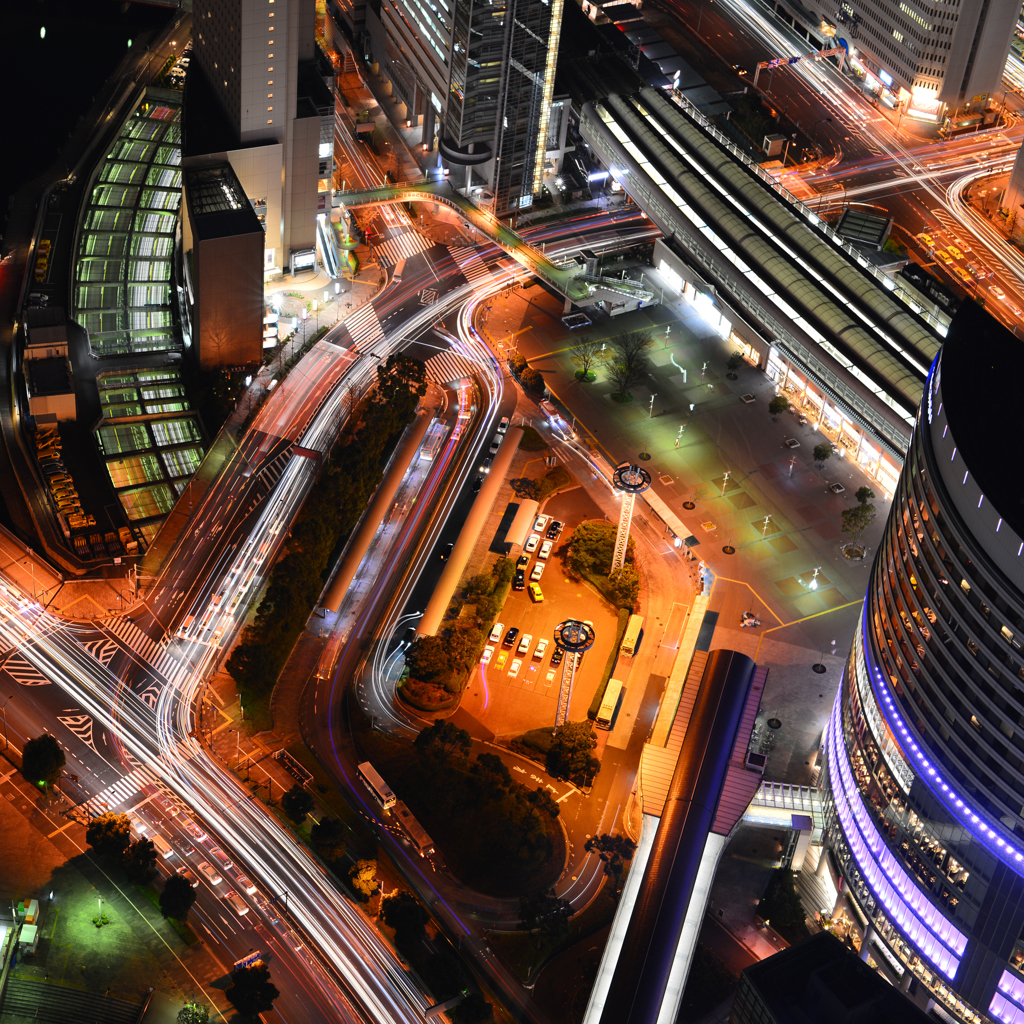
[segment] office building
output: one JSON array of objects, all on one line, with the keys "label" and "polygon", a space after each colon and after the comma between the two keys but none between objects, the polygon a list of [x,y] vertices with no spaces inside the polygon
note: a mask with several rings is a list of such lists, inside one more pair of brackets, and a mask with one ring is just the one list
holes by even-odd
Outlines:
[{"label": "office building", "polygon": [[743,969],[729,1020],[731,1024],[866,1024],[930,1024],[931,1018],[872,969],[833,935],[820,931],[815,935]]},{"label": "office building", "polygon": [[262,271],[269,276],[294,267],[297,253],[304,267],[315,250],[318,214],[329,212],[330,177],[333,171],[334,106],[332,92],[325,80],[333,75],[329,62],[318,48],[315,35],[315,0],[206,0],[194,10],[193,53],[186,82],[184,126],[184,167],[229,163],[265,230]]},{"label": "office building", "polygon": [[1024,373],[1024,350],[1014,335],[972,302],[964,302],[952,319],[947,338],[929,373],[916,425],[873,567],[863,612],[826,734],[823,791],[828,841],[853,910],[866,924],[865,944],[897,974],[912,973],[909,993],[933,1000],[956,1019],[1024,1022],[1024,509],[1012,448],[1020,432],[1020,381]]},{"label": "office building", "polygon": [[199,362],[201,366],[242,365],[259,362],[263,353],[262,341],[264,305],[262,265],[265,232],[229,163],[184,169],[183,240],[187,263],[186,294]]},{"label": "office building", "polygon": [[836,38],[846,37],[854,67],[860,67],[880,93],[907,103],[906,116],[939,122],[958,109],[982,110],[998,90],[1001,94],[1003,69],[1020,11],[1020,0],[945,0],[936,4],[930,0],[841,0],[838,12],[825,13],[829,21],[836,17]]},{"label": "office building", "polygon": [[404,105],[408,123],[421,126],[421,142],[431,152],[436,138],[439,156],[451,172],[455,187],[493,194],[493,210],[499,217],[530,206],[543,184],[563,4],[561,0],[391,0],[383,0],[378,8],[367,4],[365,23],[372,59]]}]

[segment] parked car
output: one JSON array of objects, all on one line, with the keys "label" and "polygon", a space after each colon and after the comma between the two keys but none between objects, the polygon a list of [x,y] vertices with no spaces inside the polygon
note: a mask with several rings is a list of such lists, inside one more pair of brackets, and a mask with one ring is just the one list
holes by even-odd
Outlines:
[{"label": "parked car", "polygon": [[544,597],[543,592],[539,584],[535,582],[531,582],[529,585],[529,591],[531,599],[536,603],[540,603],[544,601]]},{"label": "parked car", "polygon": [[505,635],[503,642],[503,646],[511,648],[513,646],[520,631],[518,627],[510,627]]},{"label": "parked car", "polygon": [[530,575],[530,579],[535,582],[540,580],[546,567],[546,563],[542,561],[536,561]]},{"label": "parked car", "polygon": [[524,570],[529,566],[530,560],[525,554],[519,556],[517,560],[516,565],[517,569]]},{"label": "parked car", "polygon": [[549,642],[546,638],[540,638],[533,652],[533,658],[539,660],[543,658],[546,652]]},{"label": "parked car", "polygon": [[542,560],[546,560],[549,556],[553,547],[553,542],[549,540],[546,540],[541,547],[538,553],[537,557]]},{"label": "parked car", "polygon": [[556,645],[551,657],[550,664],[553,666],[557,666],[561,664],[564,656],[564,649]]},{"label": "parked car", "polygon": [[489,645],[484,648],[480,658],[480,662],[483,666],[489,663],[494,650],[493,645]]},{"label": "parked car", "polygon": [[440,554],[440,561],[447,561],[452,552],[454,544],[450,542],[445,545]]},{"label": "parked car", "polygon": [[540,533],[533,533],[528,539],[524,547],[524,551],[528,553],[534,552],[540,544],[541,538]]},{"label": "parked car", "polygon": [[517,654],[524,655],[528,652],[533,640],[532,634],[527,633],[522,635],[520,642],[517,648]]},{"label": "parked car", "polygon": [[488,640],[491,643],[497,643],[501,638],[504,628],[504,624],[500,622],[495,622],[489,635]]},{"label": "parked car", "polygon": [[521,569],[517,569],[512,584],[512,589],[516,591],[523,591],[526,585],[525,580],[525,572]]},{"label": "parked car", "polygon": [[517,658],[513,660],[509,669],[508,675],[511,680],[517,677],[522,665],[522,660]]},{"label": "parked car", "polygon": [[548,539],[554,540],[559,536],[563,529],[564,524],[560,521],[554,520],[549,526],[546,535]]},{"label": "parked car", "polygon": [[537,516],[533,525],[533,529],[538,532],[543,532],[549,521],[550,517],[542,514]]}]

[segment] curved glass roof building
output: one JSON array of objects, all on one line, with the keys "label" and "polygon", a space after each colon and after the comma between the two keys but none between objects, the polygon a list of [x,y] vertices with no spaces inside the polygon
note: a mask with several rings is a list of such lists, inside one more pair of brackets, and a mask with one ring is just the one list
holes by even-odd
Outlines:
[{"label": "curved glass roof building", "polygon": [[823,780],[828,838],[850,897],[870,923],[867,940],[885,949],[873,952],[911,975],[948,1013],[962,1020],[995,1019],[1024,1024],[1024,496],[1018,446],[1024,422],[1024,345],[973,302],[964,303],[930,372],[915,431],[873,568],[863,612],[826,734]]}]

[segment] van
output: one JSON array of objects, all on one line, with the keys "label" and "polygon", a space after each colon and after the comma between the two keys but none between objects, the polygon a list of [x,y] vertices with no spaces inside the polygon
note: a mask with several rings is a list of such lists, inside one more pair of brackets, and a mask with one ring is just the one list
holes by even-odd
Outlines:
[{"label": "van", "polygon": [[166,839],[158,834],[154,833],[150,839],[154,847],[164,859],[169,859],[173,854],[172,848]]},{"label": "van", "polygon": [[237,892],[231,891],[225,894],[224,898],[229,905],[233,908],[240,917],[244,916],[250,912],[250,908]]},{"label": "van", "polygon": [[502,441],[502,434],[496,433],[492,439],[489,449],[489,454],[492,456],[497,453]]},{"label": "van", "polygon": [[216,846],[212,846],[209,853],[213,856],[223,869],[227,869],[233,867],[233,863],[227,854],[220,848]]}]

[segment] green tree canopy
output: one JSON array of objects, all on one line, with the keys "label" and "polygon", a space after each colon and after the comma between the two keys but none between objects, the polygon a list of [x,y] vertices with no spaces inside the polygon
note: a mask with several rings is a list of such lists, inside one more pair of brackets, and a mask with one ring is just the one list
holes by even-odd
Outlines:
[{"label": "green tree canopy", "polygon": [[280,993],[270,980],[270,972],[261,959],[250,966],[236,971],[232,976],[232,985],[226,990],[226,996],[230,1003],[244,1016],[252,1017],[273,1009],[273,1003]]},{"label": "green tree canopy", "polygon": [[554,889],[520,896],[520,920],[517,927],[521,930],[537,933],[537,948],[540,949],[543,938],[560,939],[568,937],[571,906],[569,902],[556,896]]},{"label": "green tree canopy", "polygon": [[391,410],[396,423],[408,420],[412,417],[420,397],[427,393],[425,362],[400,353],[392,353],[384,365],[377,367],[378,380],[374,400],[377,404]]},{"label": "green tree canopy", "polygon": [[633,331],[621,335],[613,341],[616,358],[608,368],[609,377],[615,386],[617,395],[624,399],[631,397],[632,389],[646,381],[650,368],[650,362],[645,353],[653,343],[651,335],[645,331]]},{"label": "green tree canopy", "polygon": [[865,505],[874,500],[876,496],[873,490],[867,486],[863,486],[856,491],[855,497],[859,504]]},{"label": "green tree canopy", "polygon": [[597,745],[597,739],[590,722],[586,721],[568,722],[558,729],[547,757],[548,772],[557,778],[570,778],[596,775],[600,768],[600,763],[591,753]]},{"label": "green tree canopy", "polygon": [[176,1019],[177,1024],[208,1024],[209,1018],[209,1009],[204,1005],[198,1004],[194,1002],[188,1002],[178,1013]]},{"label": "green tree canopy", "polygon": [[396,943],[406,945],[419,940],[425,935],[425,926],[430,917],[421,903],[412,893],[405,890],[398,890],[381,899],[380,915],[385,924],[394,929],[396,934]]},{"label": "green tree canopy", "polygon": [[282,808],[291,820],[297,825],[302,824],[315,805],[314,797],[300,784],[296,783],[287,791],[283,795],[281,799]]},{"label": "green tree canopy", "polygon": [[368,898],[378,889],[379,884],[376,878],[377,864],[376,860],[371,859],[357,860],[350,870],[349,874],[353,888],[357,892]]},{"label": "green tree canopy", "polygon": [[634,564],[627,563],[621,567],[610,572],[608,577],[609,583],[608,593],[619,607],[626,608],[632,610],[635,605],[639,595],[640,585],[640,576]]},{"label": "green tree canopy", "polygon": [[168,878],[160,895],[159,901],[162,914],[166,918],[173,918],[181,922],[186,920],[188,913],[196,898],[196,891],[192,884],[179,874],[175,873]]},{"label": "green tree canopy", "polygon": [[146,881],[154,869],[157,858],[157,854],[154,844],[148,838],[129,843],[122,856],[122,864],[131,880],[140,884]]},{"label": "green tree canopy", "polygon": [[526,798],[534,813],[538,815],[545,814],[552,819],[556,819],[560,813],[560,807],[553,797],[550,791],[541,787],[538,787],[528,793]]},{"label": "green tree canopy", "polygon": [[815,446],[813,450],[813,457],[816,463],[822,464],[832,457],[833,453],[832,445],[826,441]]},{"label": "green tree canopy", "polygon": [[344,855],[346,848],[346,830],[344,825],[337,817],[326,816],[311,827],[311,840],[318,852],[328,860],[340,860]]},{"label": "green tree canopy", "polygon": [[132,841],[129,815],[107,812],[92,819],[87,827],[86,838],[87,842],[100,856],[110,860],[121,860]]},{"label": "green tree canopy", "polygon": [[744,358],[743,354],[739,352],[734,352],[729,358],[726,365],[728,370],[734,372],[742,366],[744,362]]},{"label": "green tree canopy", "polygon": [[526,367],[520,375],[520,380],[525,390],[535,395],[543,395],[545,391],[545,385],[543,376],[539,371],[532,367]]},{"label": "green tree canopy", "polygon": [[[590,575],[609,575],[613,558],[617,526],[606,522],[588,521],[582,523],[574,529],[568,543],[568,564],[570,569],[579,576]],[[626,558],[627,565],[633,560],[634,542],[630,537]]]},{"label": "green tree canopy", "polygon": [[459,692],[464,684],[467,672],[476,663],[484,641],[484,635],[477,627],[464,622],[447,625],[435,637],[418,637],[406,651],[406,662],[411,677],[426,682],[442,685],[451,692]]},{"label": "green tree canopy", "polygon": [[518,350],[514,350],[508,355],[507,360],[509,366],[516,375],[521,374],[526,368],[528,364],[526,359]]},{"label": "green tree canopy", "polygon": [[778,395],[769,402],[768,409],[769,413],[773,416],[777,416],[787,411],[790,406],[789,400],[784,395]]},{"label": "green tree canopy", "polygon": [[47,732],[40,736],[29,740],[24,745],[22,757],[22,774],[31,783],[45,790],[57,782],[66,763],[66,756],[56,737]]},{"label": "green tree canopy", "polygon": [[431,726],[423,729],[417,736],[414,745],[419,754],[435,759],[442,766],[453,760],[461,761],[468,757],[472,744],[471,736],[467,730],[460,728],[447,720],[435,719]]},{"label": "green tree canopy", "polygon": [[866,530],[870,527],[876,518],[877,512],[874,504],[859,504],[843,511],[841,518],[841,530],[851,536],[851,544],[858,546],[861,538]]},{"label": "green tree canopy", "polygon": [[604,874],[612,879],[616,896],[621,892],[625,863],[632,859],[637,845],[625,835],[600,834],[589,838],[585,844],[585,851],[590,852],[597,852],[604,865]]}]

